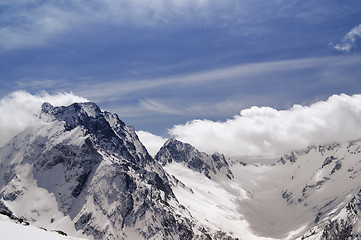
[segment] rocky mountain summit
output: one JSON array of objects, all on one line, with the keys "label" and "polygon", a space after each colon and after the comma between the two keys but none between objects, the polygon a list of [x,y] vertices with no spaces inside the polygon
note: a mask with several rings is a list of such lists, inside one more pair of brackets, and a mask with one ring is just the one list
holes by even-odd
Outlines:
[{"label": "rocky mountain summit", "polygon": [[178,239],[207,238],[207,233],[198,230],[187,210],[179,204],[168,182],[167,175],[159,164],[151,158],[135,133],[133,128],[125,125],[116,115],[101,111],[94,103],[75,103],[67,107],[54,107],[47,103],[43,103],[39,123],[25,130],[0,149],[0,188],[1,210],[19,217],[37,226],[49,229],[59,229],[71,235],[97,239]]}]

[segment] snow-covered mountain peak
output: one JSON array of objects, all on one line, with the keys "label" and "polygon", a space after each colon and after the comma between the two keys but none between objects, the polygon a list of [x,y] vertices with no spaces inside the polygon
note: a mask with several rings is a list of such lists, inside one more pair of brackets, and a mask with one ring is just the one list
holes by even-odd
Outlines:
[{"label": "snow-covered mountain peak", "polygon": [[65,122],[67,128],[70,130],[74,128],[79,125],[82,125],[90,130],[91,126],[90,121],[96,121],[103,120],[104,118],[100,109],[95,103],[89,102],[83,103],[74,103],[68,106],[64,106],[54,107],[48,103],[43,103],[41,111],[40,118],[46,121],[52,121],[56,120]]},{"label": "snow-covered mountain peak", "polygon": [[184,164],[189,168],[196,171],[204,173],[208,178],[211,178],[211,175],[220,172],[222,172],[226,174],[228,178],[233,178],[233,175],[229,168],[229,164],[224,156],[224,155],[216,153],[212,155],[209,155],[203,152],[199,152],[196,148],[189,144],[185,143],[173,138],[171,138],[164,144],[156,155],[155,159],[160,162],[163,166],[169,163],[175,162]]},{"label": "snow-covered mountain peak", "polygon": [[159,163],[155,162],[139,140],[133,128],[124,124],[117,115],[101,111],[95,103],[75,103],[69,106],[54,107],[48,103],[43,103],[40,117],[42,123],[27,128],[0,149],[0,209],[33,223],[35,226],[60,229],[74,236],[87,236],[91,239],[190,239],[196,234],[205,235],[193,221],[187,210],[179,204],[172,191],[165,172]]},{"label": "snow-covered mountain peak", "polygon": [[107,154],[114,155],[120,159],[140,165],[144,165],[148,162],[152,162],[153,160],[145,148],[139,140],[133,128],[124,124],[117,115],[104,111],[103,113],[95,103],[89,102],[85,102],[83,103],[74,103],[68,106],[55,107],[48,103],[43,103],[40,116],[40,119],[46,122],[52,122],[57,121],[63,123],[65,131],[70,131],[78,127],[83,131],[86,136],[91,136],[95,144],[101,146],[102,149],[107,151]]},{"label": "snow-covered mountain peak", "polygon": [[44,102],[41,107],[41,112],[44,113],[54,115],[55,117],[60,116],[73,116],[78,115],[82,113],[86,113],[89,117],[96,117],[100,115],[101,111],[100,109],[95,103],[91,102],[78,103],[74,103],[68,106],[63,106],[55,107],[50,104],[51,103],[45,102]]}]

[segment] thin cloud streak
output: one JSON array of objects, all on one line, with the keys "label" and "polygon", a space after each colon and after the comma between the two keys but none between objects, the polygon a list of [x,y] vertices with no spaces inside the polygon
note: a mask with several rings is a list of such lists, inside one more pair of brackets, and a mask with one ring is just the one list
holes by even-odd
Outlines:
[{"label": "thin cloud streak", "polygon": [[356,43],[358,38],[361,38],[361,24],[359,24],[351,29],[344,37],[341,41],[341,43],[336,44],[330,43],[330,46],[339,51],[343,51],[349,53],[352,49],[356,47]]},{"label": "thin cloud streak", "polygon": [[33,7],[32,4],[15,4],[13,2],[7,6],[13,7],[13,11],[8,12],[4,10],[0,19],[7,24],[0,28],[0,48],[4,51],[27,47],[40,46],[45,44],[56,35],[66,32],[72,26],[76,26],[79,21],[79,17],[74,13],[70,11],[65,11],[53,4],[46,4]]},{"label": "thin cloud streak", "polygon": [[137,92],[146,92],[159,87],[191,87],[204,84],[217,84],[237,80],[238,87],[254,81],[256,78],[268,76],[274,73],[286,73],[290,74],[294,71],[296,72],[302,70],[313,69],[317,67],[322,70],[323,69],[332,66],[333,69],[342,69],[346,67],[361,64],[361,58],[356,56],[344,57],[337,57],[316,58],[302,59],[296,59],[279,61],[244,64],[234,66],[221,69],[211,70],[188,74],[184,75],[172,76],[161,78],[151,79],[113,80],[100,84],[80,85],[75,91],[80,95],[92,99],[97,102],[106,101],[113,98],[118,99],[123,96],[132,95]]},{"label": "thin cloud streak", "polygon": [[141,100],[140,101],[140,106],[146,111],[150,111],[154,112],[170,114],[181,115],[182,113],[182,112],[172,108],[160,102],[153,99],[143,99]]},{"label": "thin cloud streak", "polygon": [[4,24],[0,29],[0,49],[7,51],[19,48],[37,46],[46,44],[60,34],[86,27],[90,27],[94,24],[110,24],[140,27],[156,27],[193,24],[202,26],[223,23],[224,21],[231,22],[227,18],[229,13],[233,14],[232,18],[236,17],[233,10],[235,3],[228,0],[221,3],[211,0],[190,0],[180,1],[152,0],[145,2],[141,0],[95,0],[87,1],[81,0],[70,2],[46,1],[39,3],[35,3],[31,1],[20,2],[12,1],[1,2],[0,6],[3,10],[0,19]]},{"label": "thin cloud streak", "polygon": [[310,8],[310,3],[302,3],[301,7],[308,10],[299,16],[300,1],[283,2],[278,0],[262,1],[237,1],[225,0],[221,2],[214,0],[150,0],[146,2],[142,0],[93,0],[87,1],[79,0],[66,2],[60,1],[41,1],[40,3],[31,1],[2,1],[0,6],[3,10],[0,19],[4,26],[0,28],[0,49],[7,51],[15,49],[43,45],[53,41],[58,35],[85,28],[90,29],[95,25],[131,26],[135,28],[162,28],[166,27],[179,28],[192,26],[205,29],[214,28],[228,29],[230,33],[245,35],[256,32],[271,31],[265,25],[271,20],[279,18],[284,19],[296,17],[302,21],[315,21],[322,16],[326,16],[340,9],[333,5],[321,8],[317,7]]}]

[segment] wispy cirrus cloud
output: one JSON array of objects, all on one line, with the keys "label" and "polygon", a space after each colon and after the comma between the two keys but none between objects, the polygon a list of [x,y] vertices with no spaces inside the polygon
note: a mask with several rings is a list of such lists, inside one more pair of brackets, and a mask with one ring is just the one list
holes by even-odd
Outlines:
[{"label": "wispy cirrus cloud", "polygon": [[2,1],[0,4],[2,10],[0,18],[2,24],[0,24],[0,48],[3,50],[9,50],[33,46],[40,46],[46,44],[57,36],[71,31],[83,29],[90,29],[96,24],[133,26],[136,27],[160,27],[175,24],[175,26],[185,25],[189,23],[200,26],[228,21],[233,5],[232,1],[226,1],[221,3],[211,0],[192,0],[178,1],[152,0],[144,2],[143,0],[99,0],[83,1],[85,0],[64,2],[48,0],[39,2],[29,1]]},{"label": "wispy cirrus cloud", "polygon": [[[132,110],[137,111],[146,109],[150,111],[177,114],[179,110],[182,114],[207,113],[211,111],[221,112],[225,109],[232,109],[250,104],[249,99],[258,104],[264,104],[258,100],[266,100],[271,101],[275,99],[274,92],[281,92],[285,94],[294,91],[292,95],[301,90],[311,92],[315,89],[327,89],[331,87],[337,89],[343,89],[356,83],[360,72],[358,67],[361,63],[361,57],[352,56],[337,57],[296,59],[235,65],[235,66],[164,77],[149,79],[109,80],[104,82],[84,85],[80,84],[73,90],[79,95],[84,96],[98,103],[125,100],[129,104],[137,105]],[[252,86],[252,93],[248,90]],[[253,87],[256,83],[257,88]]]},{"label": "wispy cirrus cloud", "polygon": [[57,35],[65,32],[73,25],[79,23],[79,17],[73,12],[64,10],[54,3],[49,2],[41,4],[37,4],[31,1],[14,2],[8,1],[0,4],[3,9],[0,20],[4,23],[0,25],[0,49],[5,50],[9,50],[27,47],[40,46],[47,43],[48,40]]},{"label": "wispy cirrus cloud", "polygon": [[144,111],[149,111],[161,113],[171,114],[180,115],[182,114],[182,112],[171,107],[165,104],[153,99],[141,99],[140,101],[140,105]]},{"label": "wispy cirrus cloud", "polygon": [[359,24],[351,29],[344,37],[341,41],[340,43],[334,44],[335,43],[330,43],[330,46],[339,51],[343,51],[348,53],[357,46],[357,40],[360,39],[361,39],[361,24]]},{"label": "wispy cirrus cloud", "polygon": [[116,79],[110,80],[104,83],[95,83],[88,86],[80,86],[81,95],[86,96],[92,96],[100,100],[103,98],[108,98],[113,95],[132,94],[138,91],[142,91],[149,89],[158,88],[164,86],[175,86],[173,85],[190,86],[192,87],[201,84],[205,84],[214,83],[218,84],[230,80],[234,83],[234,80],[240,79],[238,83],[245,83],[261,76],[269,76],[273,74],[277,74],[297,72],[301,70],[313,69],[319,66],[331,66],[335,68],[342,69],[344,66],[357,64],[361,62],[361,58],[349,58],[345,57],[341,62],[339,57],[326,57],[324,58],[314,58],[294,59],[278,61],[262,62],[234,65],[234,66],[195,72],[187,74],[180,74],[175,76],[171,76],[149,79],[124,79],[120,80]]},{"label": "wispy cirrus cloud", "polygon": [[22,89],[27,88],[27,89],[43,87],[41,88],[53,88],[59,86],[59,82],[62,82],[50,79],[23,79],[21,80],[16,82],[17,87],[21,88]]},{"label": "wispy cirrus cloud", "polygon": [[[151,0],[147,1],[141,0],[97,0],[61,1],[47,0],[45,1],[1,1],[0,6],[2,10],[0,18],[1,22],[0,27],[0,46],[3,51],[33,46],[41,46],[55,40],[57,36],[73,31],[73,37],[79,34],[80,30],[91,29],[95,26],[131,26],[135,28],[162,28],[166,27],[170,29],[188,27],[209,29],[216,28],[229,29],[231,33],[246,35],[251,32],[263,32],[271,30],[266,25],[269,20],[278,18],[283,19],[296,17],[305,21],[329,14],[336,8],[327,8],[326,13],[318,11],[320,8],[314,7],[310,8],[310,4],[297,1],[280,1],[276,0],[264,1],[252,1],[248,0],[240,1],[225,0],[221,2],[214,0]],[[308,10],[298,15],[300,7]]]}]

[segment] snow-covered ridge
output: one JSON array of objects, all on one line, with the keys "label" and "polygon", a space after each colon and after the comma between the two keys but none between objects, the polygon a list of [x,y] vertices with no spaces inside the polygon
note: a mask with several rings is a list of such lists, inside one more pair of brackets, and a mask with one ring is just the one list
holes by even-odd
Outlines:
[{"label": "snow-covered ridge", "polygon": [[[302,151],[295,152],[290,154],[292,161],[286,162],[281,169],[288,168],[288,173],[289,183],[284,187],[283,196],[289,205],[304,206],[305,210],[313,213],[314,223],[311,222],[309,226],[313,227],[313,235],[319,233],[322,239],[347,239],[337,235],[337,231],[341,232],[341,228],[336,230],[335,219],[341,219],[342,212],[347,210],[352,202],[358,206],[355,201],[359,201],[359,192],[361,188],[360,178],[361,180],[361,141],[351,141],[353,142],[333,144],[322,146],[312,146]],[[348,237],[355,238],[360,235],[359,220],[360,215],[357,211],[352,221],[350,218],[343,218],[344,224],[348,224],[351,230]],[[308,233],[308,237],[312,238],[312,234]]]},{"label": "snow-covered ridge", "polygon": [[39,121],[26,129],[0,148],[0,210],[24,220],[34,226],[59,230],[73,237],[81,237],[89,239],[274,239],[312,239],[359,238],[361,230],[360,216],[361,162],[361,141],[333,144],[325,146],[313,146],[286,154],[274,165],[252,164],[241,164],[217,153],[210,155],[201,152],[192,146],[174,139],[168,140],[153,159],[139,140],[133,128],[122,122],[116,114],[101,111],[95,103],[76,103],[66,107],[54,107],[44,102]]},{"label": "snow-covered ridge", "polygon": [[39,228],[32,226],[27,222],[24,222],[20,219],[14,219],[0,213],[0,228],[1,236],[7,239],[16,240],[50,240],[48,239],[55,240],[81,240],[80,238],[76,238],[68,236],[64,232],[57,230],[50,230],[43,228]]},{"label": "snow-covered ridge", "polygon": [[228,178],[232,179],[234,177],[232,173],[229,168],[229,164],[224,155],[217,153],[212,154],[214,155],[209,155],[203,152],[199,152],[196,148],[189,144],[171,138],[164,144],[154,158],[158,161],[164,166],[168,163],[176,162],[185,164],[189,168],[198,172],[204,173],[206,177],[211,178],[212,175],[217,174],[217,172],[224,172]]},{"label": "snow-covered ridge", "polygon": [[105,149],[114,153],[116,153],[118,158],[123,158],[128,160],[132,160],[133,163],[142,164],[144,165],[146,161],[152,161],[152,159],[144,147],[140,142],[133,128],[125,125],[116,114],[112,114],[108,112],[102,112],[96,104],[91,102],[86,102],[84,103],[74,103],[67,107],[62,106],[60,107],[54,107],[47,103],[43,103],[40,118],[48,122],[57,121],[64,123],[65,130],[69,131],[77,127],[81,127],[85,132],[85,134],[92,135],[100,146]]},{"label": "snow-covered ridge", "polygon": [[[190,210],[192,215],[205,225],[214,230],[220,229],[242,239],[260,239],[264,238],[279,239],[333,239],[347,235],[353,239],[359,237],[361,229],[359,221],[360,213],[355,210],[349,210],[358,208],[359,192],[361,188],[361,141],[356,141],[326,145],[312,146],[287,154],[281,158],[277,164],[270,165],[256,164],[240,164],[234,161],[229,167],[235,178],[223,178],[218,173],[210,179],[203,175],[202,168],[196,168],[189,166],[188,161],[197,155],[197,151],[191,146],[175,140],[169,140],[158,154],[158,160],[162,162],[166,171],[179,180],[182,184],[171,185],[180,202]],[[236,221],[238,227],[231,227]]]},{"label": "snow-covered ridge", "polygon": [[18,135],[0,149],[0,205],[2,209],[36,226],[51,229],[58,229],[72,236],[93,239],[157,239],[161,238],[182,239],[190,239],[196,236],[204,236],[208,233],[194,223],[188,211],[179,204],[169,184],[167,176],[162,167],[151,158],[131,127],[126,126],[116,115],[102,111],[93,103],[73,104],[67,107],[55,107],[44,103],[40,117],[44,121],[30,127]]},{"label": "snow-covered ridge", "polygon": [[[272,166],[267,169],[267,179],[258,181],[258,188],[253,189],[251,200],[243,201],[242,205],[250,207],[258,204],[258,208],[253,210],[246,214],[246,219],[248,219],[253,229],[265,236],[273,236],[277,238],[289,236],[291,230],[298,232],[295,236],[313,239],[335,239],[325,232],[331,232],[330,228],[337,226],[331,224],[350,202],[352,198],[357,197],[361,188],[360,178],[361,180],[361,141],[352,141],[352,142],[315,146],[311,146],[305,149],[299,151],[295,151],[282,157],[277,165]],[[356,237],[359,233],[358,220],[348,223],[354,227],[350,236]],[[268,211],[270,203],[276,211]],[[268,222],[262,223],[261,219],[268,219]],[[358,213],[356,219],[360,218]],[[266,203],[273,198],[273,201]],[[272,182],[271,185],[266,182]],[[279,234],[275,234],[278,230]]]}]

